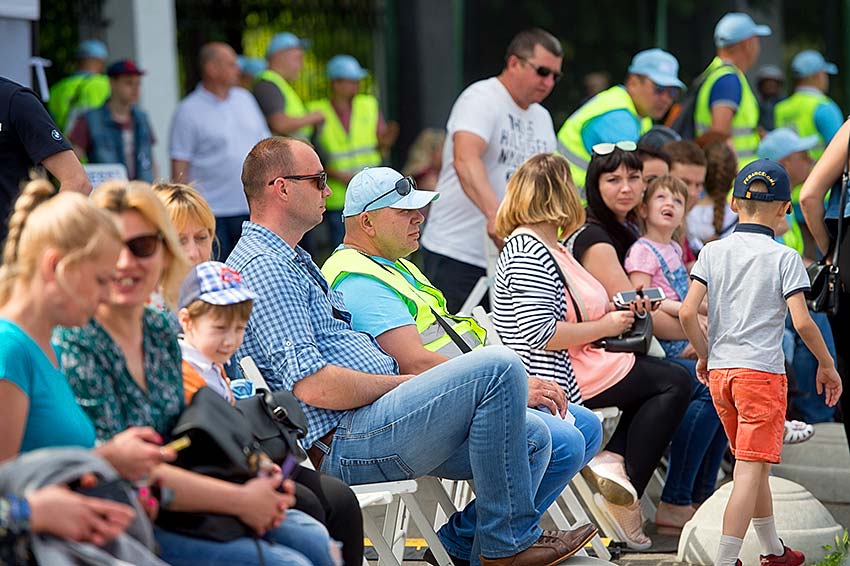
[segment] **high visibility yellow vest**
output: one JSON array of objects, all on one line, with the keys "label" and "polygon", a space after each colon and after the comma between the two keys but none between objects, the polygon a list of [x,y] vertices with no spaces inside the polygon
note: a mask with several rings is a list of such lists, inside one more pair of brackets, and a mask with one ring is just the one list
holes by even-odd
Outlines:
[{"label": "high visibility yellow vest", "polygon": [[[415,265],[401,258],[391,266],[380,263],[367,255],[350,248],[340,248],[331,255],[322,267],[322,272],[332,288],[336,288],[345,278],[353,274],[369,277],[383,284],[396,293],[406,306],[414,319],[423,346],[430,351],[442,354],[448,357],[455,357],[463,353],[438,321],[435,312],[473,349],[482,347],[485,341],[486,331],[471,318],[449,315],[443,294],[433,286]],[[402,273],[407,272],[417,283],[411,283]]]},{"label": "high visibility yellow vest", "polygon": [[89,110],[103,105],[109,97],[110,93],[109,79],[104,75],[87,73],[78,73],[58,81],[50,90],[50,98],[47,104],[48,110],[53,117],[59,129],[66,132],[73,124],[74,119]]},{"label": "high visibility yellow vest", "polygon": [[802,232],[794,214],[785,216],[789,224],[789,229],[781,238],[784,244],[798,252],[802,257],[804,250],[804,242]]},{"label": "high visibility yellow vest", "polygon": [[[285,102],[285,107],[284,112],[288,117],[298,118],[304,116],[307,112],[305,106],[300,97],[286,80],[278,73],[270,69],[266,69],[257,75],[257,80],[265,80],[276,85],[281,92]],[[305,126],[290,134],[291,135],[305,140],[309,140],[313,133],[313,126]]]},{"label": "high visibility yellow vest", "polygon": [[822,93],[817,93],[803,90],[797,92],[776,104],[774,111],[776,127],[789,127],[795,130],[800,137],[818,135],[819,143],[809,151],[809,155],[816,160],[822,155],[829,140],[825,140],[817,129],[814,118],[815,112],[819,105],[831,100]]},{"label": "high visibility yellow vest", "polygon": [[[321,112],[325,118],[324,123],[318,127],[315,141],[322,151],[327,160],[324,164],[326,168],[354,174],[365,167],[379,166],[382,161],[378,147],[377,130],[379,118],[379,110],[377,98],[369,95],[356,95],[352,101],[352,108],[348,133],[345,129],[328,98],[308,103],[308,110]],[[343,210],[346,185],[337,179],[329,177],[327,182],[333,192],[326,202],[326,210]]]},{"label": "high visibility yellow vest", "polygon": [[[584,187],[587,168],[592,157],[585,147],[582,136],[585,125],[593,119],[615,110],[627,110],[640,124],[640,134],[646,133],[652,126],[652,120],[648,117],[640,118],[632,99],[626,90],[622,85],[616,85],[596,95],[577,110],[564,122],[558,134],[558,150],[569,162],[574,182],[578,188]],[[614,142],[625,140],[610,140]]]},{"label": "high visibility yellow vest", "polygon": [[752,91],[746,77],[737,67],[725,63],[716,56],[704,73],[707,77],[697,95],[694,118],[696,132],[697,136],[702,135],[711,128],[711,110],[709,104],[710,93],[714,84],[719,78],[731,74],[736,74],[741,83],[742,95],[740,103],[731,123],[732,139],[737,156],[739,169],[745,165],[756,159],[756,151],[760,141],[760,136],[758,131],[759,109],[758,101]]}]

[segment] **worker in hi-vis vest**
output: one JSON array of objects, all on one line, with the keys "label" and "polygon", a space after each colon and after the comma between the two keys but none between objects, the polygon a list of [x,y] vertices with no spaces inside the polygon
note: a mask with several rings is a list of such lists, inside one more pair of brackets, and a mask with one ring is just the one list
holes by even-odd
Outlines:
[{"label": "worker in hi-vis vest", "polygon": [[330,86],[329,98],[308,102],[307,110],[321,113],[325,120],[317,126],[312,140],[328,174],[328,184],[333,192],[326,202],[325,221],[329,226],[331,245],[335,246],[342,242],[344,227],[341,214],[344,205],[346,186],[353,176],[363,168],[379,166],[398,136],[398,125],[394,122],[387,123],[382,119],[377,98],[368,94],[359,94],[361,80],[367,76],[367,72],[352,55],[336,55],[328,62],[326,70]]},{"label": "worker in hi-vis vest", "polygon": [[760,37],[772,35],[769,26],[756,24],[748,14],[733,12],[723,16],[716,25],[714,35],[716,55],[703,74],[705,78],[697,95],[694,111],[695,134],[699,136],[710,130],[730,136],[737,156],[739,168],[756,159],[756,152],[760,139],[759,128],[759,105],[744,73],[754,65],[760,53]]},{"label": "worker in hi-vis vest", "polygon": [[60,130],[64,132],[74,123],[75,119],[86,111],[103,105],[109,96],[110,90],[108,78],[104,74],[105,66],[108,53],[106,45],[98,40],[85,40],[80,43],[76,52],[77,60],[77,70],[71,75],[54,84],[50,91],[50,96],[47,104],[48,110],[53,117]]},{"label": "worker in hi-vis vest", "polygon": [[322,122],[324,118],[320,112],[307,112],[305,105],[291,84],[298,80],[303,66],[304,51],[310,46],[309,41],[300,38],[289,32],[275,34],[268,47],[266,53],[268,68],[259,73],[253,92],[273,134],[294,136],[307,140],[313,135],[313,126]]},{"label": "worker in hi-vis vest", "polygon": [[624,83],[610,88],[596,95],[577,110],[565,121],[558,134],[558,151],[568,160],[576,186],[583,188],[587,169],[591,156],[591,148],[598,143],[626,141],[636,141],[652,127],[652,120],[663,117],[680,94],[685,85],[678,77],[679,63],[672,54],[657,48],[641,51],[635,55],[628,69]]}]

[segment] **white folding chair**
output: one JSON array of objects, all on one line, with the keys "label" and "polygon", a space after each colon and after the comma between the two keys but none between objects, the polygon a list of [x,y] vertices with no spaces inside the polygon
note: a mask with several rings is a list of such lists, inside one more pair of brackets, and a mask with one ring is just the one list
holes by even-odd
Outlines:
[{"label": "white folding chair", "polygon": [[469,316],[475,306],[479,304],[489,290],[491,286],[495,276],[496,267],[499,255],[499,251],[485,230],[483,237],[483,242],[487,263],[486,274],[480,277],[457,314],[463,316]]}]

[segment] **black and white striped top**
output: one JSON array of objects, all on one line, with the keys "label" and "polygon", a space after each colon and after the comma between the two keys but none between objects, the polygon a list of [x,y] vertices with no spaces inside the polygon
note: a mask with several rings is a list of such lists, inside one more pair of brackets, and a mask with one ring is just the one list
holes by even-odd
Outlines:
[{"label": "black and white striped top", "polygon": [[531,235],[520,233],[512,236],[507,240],[499,258],[491,299],[494,315],[494,324],[504,344],[517,352],[523,360],[529,375],[553,379],[563,387],[570,402],[580,403],[582,399],[567,350],[550,351],[543,349],[556,332],[556,322],[565,320],[567,308],[565,289],[557,270],[554,258],[541,241]]}]

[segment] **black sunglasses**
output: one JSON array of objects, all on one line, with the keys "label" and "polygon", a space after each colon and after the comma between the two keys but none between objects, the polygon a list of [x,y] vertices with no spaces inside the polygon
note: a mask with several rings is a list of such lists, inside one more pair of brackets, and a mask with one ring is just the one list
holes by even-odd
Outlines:
[{"label": "black sunglasses", "polygon": [[361,213],[366,212],[368,207],[391,193],[396,192],[403,197],[411,193],[411,191],[416,189],[416,185],[414,180],[412,177],[406,176],[396,182],[392,189],[382,194],[365,205],[361,211]]},{"label": "black sunglasses", "polygon": [[681,88],[674,86],[661,86],[654,83],[654,91],[657,96],[661,96],[661,95],[666,93],[672,100],[677,100],[681,94]]},{"label": "black sunglasses", "polygon": [[556,71],[545,66],[537,65],[529,60],[524,58],[519,58],[524,62],[530,66],[535,70],[536,74],[542,78],[547,78],[550,74],[553,75],[554,81],[556,84],[562,79],[563,73]]},{"label": "black sunglasses", "polygon": [[151,234],[147,235],[138,236],[124,242],[124,243],[133,255],[138,258],[145,258],[153,256],[157,252],[159,244],[163,238],[161,234]]},{"label": "black sunglasses", "polygon": [[327,172],[323,171],[322,172],[308,175],[292,175],[276,177],[269,182],[267,186],[272,186],[279,177],[286,180],[316,180],[318,190],[323,190],[327,185],[327,180],[328,176]]}]

